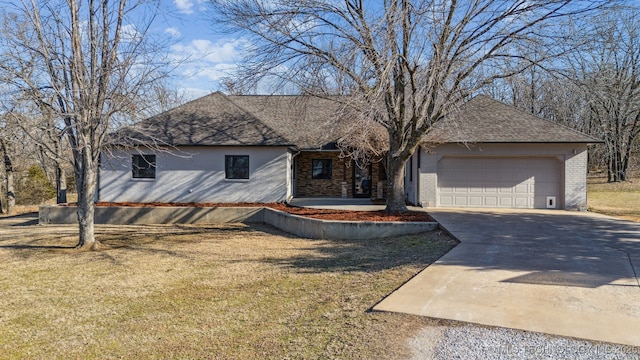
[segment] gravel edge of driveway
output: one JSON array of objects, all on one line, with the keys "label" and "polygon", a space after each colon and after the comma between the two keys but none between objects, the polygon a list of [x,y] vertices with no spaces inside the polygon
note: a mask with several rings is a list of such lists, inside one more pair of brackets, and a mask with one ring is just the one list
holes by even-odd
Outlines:
[{"label": "gravel edge of driveway", "polygon": [[409,345],[413,353],[411,360],[434,359],[434,360],[455,359],[465,360],[470,359],[565,359],[569,360],[608,359],[640,359],[640,347],[584,340],[513,329],[486,326],[450,321],[446,321],[442,324],[422,329],[417,335],[409,340]]}]

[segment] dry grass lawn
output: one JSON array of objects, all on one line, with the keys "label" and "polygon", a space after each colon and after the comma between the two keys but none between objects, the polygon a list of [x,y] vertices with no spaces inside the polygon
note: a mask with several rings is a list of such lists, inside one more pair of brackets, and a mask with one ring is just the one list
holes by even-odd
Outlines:
[{"label": "dry grass lawn", "polygon": [[75,227],[53,226],[30,226],[34,221],[27,217],[0,219],[0,358],[62,358],[66,359],[111,358],[137,359],[146,358],[286,359],[317,358],[359,359],[364,358],[403,358],[409,355],[407,340],[423,327],[437,324],[437,320],[399,314],[368,312],[369,308],[408,279],[454,246],[454,240],[439,232],[397,238],[362,241],[323,241],[294,238],[271,228],[240,225],[212,226],[98,226],[99,237],[110,249],[99,252],[76,252],[70,249],[76,242]]},{"label": "dry grass lawn", "polygon": [[588,177],[588,201],[590,211],[618,217],[637,222],[640,222],[640,172],[631,173],[631,180],[617,183],[607,183],[606,174],[593,174]]}]

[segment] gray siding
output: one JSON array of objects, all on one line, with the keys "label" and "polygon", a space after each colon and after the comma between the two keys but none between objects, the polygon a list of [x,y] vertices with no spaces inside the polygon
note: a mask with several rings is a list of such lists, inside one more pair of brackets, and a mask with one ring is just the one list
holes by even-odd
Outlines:
[{"label": "gray siding", "polygon": [[[182,203],[195,202],[199,203],[210,202],[236,203],[241,202],[284,202],[290,192],[289,153],[286,147],[260,147],[221,146],[219,147],[182,147],[178,150],[155,151],[157,166],[155,179],[133,179],[131,171],[131,155],[139,153],[150,154],[155,152],[146,150],[116,151],[104,155],[101,163],[99,182],[99,201],[114,202],[167,202]],[[225,180],[225,155],[249,155],[250,174],[248,180]]]}]

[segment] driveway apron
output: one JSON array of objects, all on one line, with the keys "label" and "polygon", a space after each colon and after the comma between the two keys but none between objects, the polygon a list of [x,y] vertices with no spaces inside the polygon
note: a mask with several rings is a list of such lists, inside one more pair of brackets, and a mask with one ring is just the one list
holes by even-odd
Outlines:
[{"label": "driveway apron", "polygon": [[480,210],[439,209],[428,211],[446,230],[462,242],[435,263],[424,270],[375,306],[374,310],[399,312],[545,333],[629,345],[640,346],[640,224],[592,213],[544,210]]}]

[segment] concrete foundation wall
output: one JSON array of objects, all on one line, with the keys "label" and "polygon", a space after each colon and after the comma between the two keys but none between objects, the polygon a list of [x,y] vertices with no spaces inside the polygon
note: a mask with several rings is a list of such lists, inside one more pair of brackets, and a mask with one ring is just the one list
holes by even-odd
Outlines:
[{"label": "concrete foundation wall", "polygon": [[270,225],[300,237],[318,239],[348,240],[349,239],[367,239],[397,236],[419,233],[434,230],[438,225],[437,223],[413,222],[379,222],[335,221],[315,219],[298,216],[271,209],[265,208],[264,217],[264,222]]},{"label": "concrete foundation wall", "polygon": [[[196,224],[219,223],[263,223],[262,208],[243,207],[198,208],[192,207],[95,207],[95,224],[125,225],[156,224]],[[42,206],[39,210],[39,221],[40,225],[55,224],[77,224],[76,207]]]},{"label": "concrete foundation wall", "polygon": [[[298,216],[267,208],[232,207],[226,208],[153,207],[146,208],[129,207],[96,207],[95,220],[97,224],[129,225],[142,224],[167,224],[188,223],[193,224],[216,223],[265,223],[284,231],[303,238],[339,240],[358,240],[397,236],[419,233],[434,230],[438,225],[437,223],[413,222],[351,222],[320,220]],[[77,224],[76,207],[45,206],[40,208],[39,221],[41,225],[52,224]]]}]

